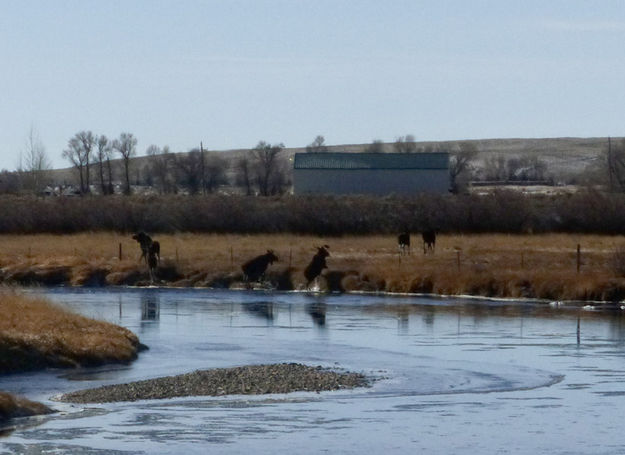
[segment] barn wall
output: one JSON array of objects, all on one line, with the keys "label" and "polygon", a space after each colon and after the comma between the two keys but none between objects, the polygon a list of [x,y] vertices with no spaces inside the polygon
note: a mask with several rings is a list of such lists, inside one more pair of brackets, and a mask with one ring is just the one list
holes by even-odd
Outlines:
[{"label": "barn wall", "polygon": [[360,169],[356,170],[334,169],[294,169],[294,194],[317,194],[321,193],[332,194],[372,194],[376,195],[401,194],[411,194],[423,192],[440,193],[447,193],[449,189],[449,173],[447,169]]}]

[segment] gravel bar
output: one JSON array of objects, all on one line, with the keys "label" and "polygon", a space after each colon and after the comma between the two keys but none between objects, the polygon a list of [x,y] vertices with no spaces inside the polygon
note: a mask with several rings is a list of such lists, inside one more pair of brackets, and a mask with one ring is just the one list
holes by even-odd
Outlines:
[{"label": "gravel bar", "polygon": [[316,392],[370,386],[370,381],[360,373],[338,372],[319,366],[310,366],[294,363],[283,363],[279,364],[257,365],[205,370],[179,375],[132,382],[127,384],[111,385],[64,394],[59,400],[74,403],[98,403],[155,399],[192,396],[219,396],[235,394],[280,394],[298,391],[312,391]]}]

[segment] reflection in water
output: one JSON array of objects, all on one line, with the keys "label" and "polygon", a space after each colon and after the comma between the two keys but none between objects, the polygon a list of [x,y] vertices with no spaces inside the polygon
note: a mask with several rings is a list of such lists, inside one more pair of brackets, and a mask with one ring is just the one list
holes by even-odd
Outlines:
[{"label": "reflection in water", "polygon": [[160,309],[159,294],[151,292],[147,292],[141,295],[141,321],[158,321],[160,317]]},{"label": "reflection in water", "polygon": [[409,327],[409,312],[404,308],[398,308],[396,313],[397,315],[398,329],[398,333],[404,335],[408,333]]},{"label": "reflection in water", "polygon": [[620,346],[625,345],[625,315],[621,309],[619,309],[612,312],[612,316],[609,320],[612,337],[613,340],[618,342]]},{"label": "reflection in water", "polygon": [[269,322],[273,322],[274,318],[274,306],[273,302],[266,302],[254,302],[243,305],[243,308],[248,312],[258,317],[266,320]]},{"label": "reflection in water", "polygon": [[423,317],[424,323],[428,326],[432,326],[434,322],[436,312],[434,308],[434,306],[426,306],[425,311]]},{"label": "reflection in water", "polygon": [[327,304],[320,302],[317,302],[307,305],[307,312],[311,317],[315,325],[321,327],[325,327],[326,322]]}]

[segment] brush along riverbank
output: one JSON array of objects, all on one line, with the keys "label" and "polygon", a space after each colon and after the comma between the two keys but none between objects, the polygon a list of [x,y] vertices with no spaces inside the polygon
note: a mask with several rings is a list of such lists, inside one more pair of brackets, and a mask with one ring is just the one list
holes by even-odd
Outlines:
[{"label": "brush along riverbank", "polygon": [[161,261],[156,272],[156,283],[151,283],[146,264],[140,261],[139,245],[128,234],[106,233],[84,233],[64,236],[56,235],[0,236],[0,281],[24,285],[133,286],[156,284],[160,286],[190,287],[239,288],[246,286],[240,265],[271,248],[280,260],[269,266],[260,287],[283,290],[306,289],[306,281],[303,272],[316,251],[315,246],[330,245],[327,267],[318,281],[320,290],[344,292],[357,291],[430,294],[588,301],[620,301],[625,299],[625,238],[621,236],[558,234],[524,235],[487,234],[479,235],[438,235],[434,252],[423,253],[420,235],[412,234],[412,253],[399,256],[396,236],[348,236],[323,238],[290,234],[262,235],[191,234],[151,235],[161,243]]},{"label": "brush along riverbank", "polygon": [[238,394],[248,395],[267,394],[281,394],[299,391],[310,391],[317,392],[368,386],[370,381],[363,375],[358,373],[338,372],[322,368],[293,363],[282,363],[280,364],[258,365],[214,369],[117,385],[111,385],[69,393],[61,396],[59,400],[74,403],[96,403],[158,399],[193,396],[218,396]]}]

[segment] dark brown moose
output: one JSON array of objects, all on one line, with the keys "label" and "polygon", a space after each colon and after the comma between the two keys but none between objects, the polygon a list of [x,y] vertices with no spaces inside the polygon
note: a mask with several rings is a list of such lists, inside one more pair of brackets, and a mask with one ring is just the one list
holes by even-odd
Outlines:
[{"label": "dark brown moose", "polygon": [[328,251],[329,247],[327,244],[321,247],[317,247],[317,253],[313,257],[310,263],[306,268],[304,272],[305,277],[307,281],[307,287],[309,287],[311,282],[317,278],[321,273],[324,268],[327,268],[326,262],[326,258],[330,255]]},{"label": "dark brown moose", "polygon": [[141,255],[139,261],[144,260],[148,263],[151,255],[153,255],[157,262],[160,262],[160,244],[158,241],[154,241],[151,237],[142,231],[133,235],[132,238],[138,242],[140,246],[141,250]]},{"label": "dark brown moose", "polygon": [[436,240],[436,232],[433,228],[422,232],[423,245],[424,255],[428,250],[434,252]]},{"label": "dark brown moose", "polygon": [[267,250],[267,253],[256,257],[248,261],[242,265],[242,269],[245,276],[246,281],[251,282],[257,281],[262,277],[263,277],[269,264],[279,260],[272,250]]},{"label": "dark brown moose", "polygon": [[400,254],[410,254],[410,233],[407,231],[402,232],[404,233],[399,234],[397,239],[398,241],[398,246]]}]

